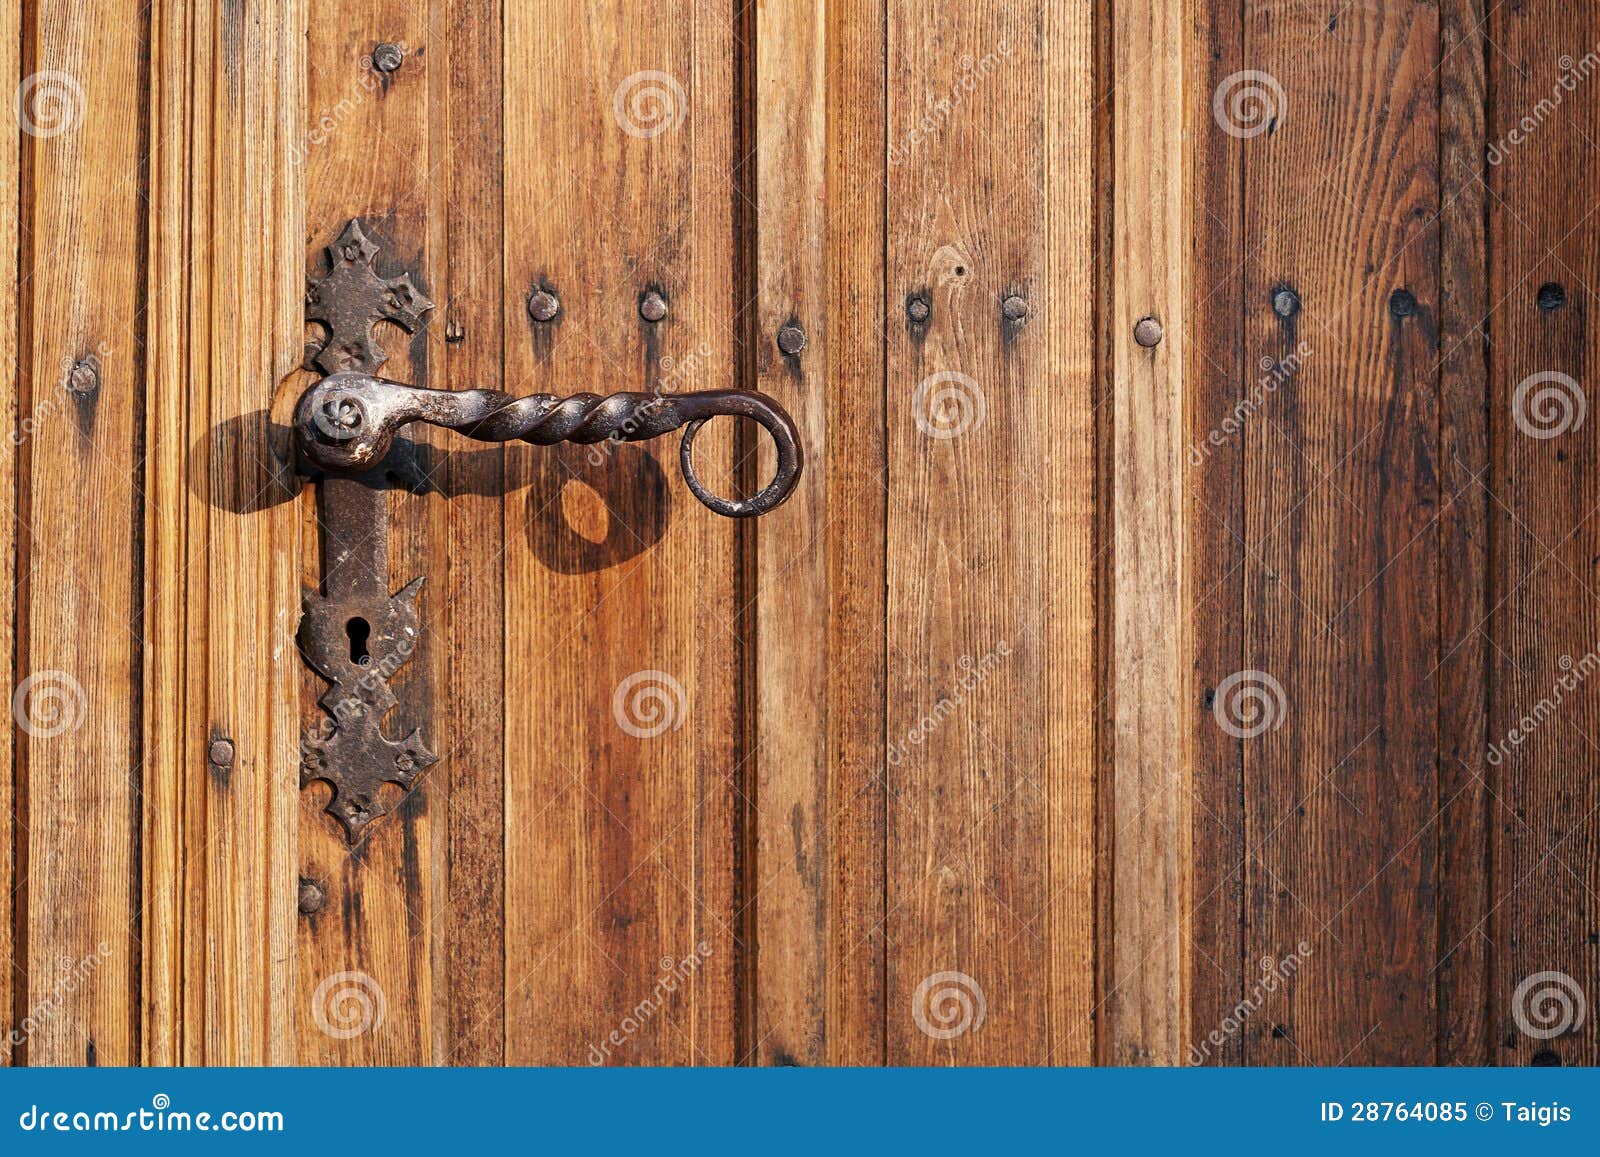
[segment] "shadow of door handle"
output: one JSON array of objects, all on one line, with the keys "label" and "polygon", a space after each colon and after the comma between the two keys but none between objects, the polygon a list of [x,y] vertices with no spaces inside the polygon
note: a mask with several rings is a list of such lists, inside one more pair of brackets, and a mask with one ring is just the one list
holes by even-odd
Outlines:
[{"label": "shadow of door handle", "polygon": [[[310,463],[329,473],[355,475],[371,470],[384,459],[399,428],[418,421],[454,430],[471,438],[494,443],[518,440],[537,445],[645,441],[686,426],[680,445],[680,467],[689,488],[706,507],[728,517],[741,518],[766,514],[783,503],[793,491],[803,465],[797,433],[790,417],[775,400],[755,391],[715,390],[678,394],[622,392],[604,396],[586,392],[564,397],[542,393],[516,398],[494,389],[448,391],[419,388],[349,370],[322,379],[303,392],[295,411],[294,426],[300,451]],[[777,452],[777,470],[771,482],[751,499],[727,499],[707,491],[693,470],[693,440],[706,421],[715,416],[745,417],[760,423],[772,439]]]}]

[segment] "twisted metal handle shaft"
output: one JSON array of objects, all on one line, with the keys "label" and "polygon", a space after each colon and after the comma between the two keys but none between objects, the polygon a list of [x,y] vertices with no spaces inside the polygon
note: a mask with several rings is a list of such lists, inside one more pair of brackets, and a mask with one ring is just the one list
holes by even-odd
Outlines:
[{"label": "twisted metal handle shaft", "polygon": [[[294,421],[299,447],[312,464],[333,474],[357,474],[371,469],[384,459],[399,428],[420,420],[488,442],[523,441],[542,446],[563,442],[644,441],[686,426],[680,445],[680,468],[691,491],[706,507],[731,518],[764,514],[788,499],[802,470],[802,456],[793,422],[775,400],[754,391],[718,390],[673,394],[622,392],[604,396],[586,392],[564,397],[540,393],[517,398],[496,390],[441,391],[414,387],[356,372],[329,375],[305,391],[297,404]],[[770,434],[777,451],[778,466],[773,480],[755,496],[742,500],[722,498],[704,488],[693,469],[692,444],[701,426],[711,417],[727,415],[754,419]]]}]

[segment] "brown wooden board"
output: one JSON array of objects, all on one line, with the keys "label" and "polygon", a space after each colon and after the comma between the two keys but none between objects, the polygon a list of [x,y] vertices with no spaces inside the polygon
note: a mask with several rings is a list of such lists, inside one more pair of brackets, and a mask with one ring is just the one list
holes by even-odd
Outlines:
[{"label": "brown wooden board", "polygon": [[826,311],[820,325],[825,369],[820,387],[827,409],[824,453],[811,452],[812,471],[826,474],[827,676],[826,886],[824,916],[827,922],[825,1060],[833,1064],[882,1064],[885,1055],[886,939],[884,874],[887,786],[884,761],[887,455],[884,368],[886,319],[891,300],[885,278],[887,166],[885,150],[887,14],[881,3],[854,2],[835,9],[826,29],[827,172],[824,178],[827,258]]},{"label": "brown wooden board", "polygon": [[[1247,1064],[1427,1063],[1433,1059],[1436,928],[1438,624],[1438,19],[1431,4],[1397,3],[1337,14],[1246,5],[1243,63],[1272,79],[1239,78],[1262,89],[1257,121],[1242,120],[1231,98],[1219,114],[1252,134],[1243,144],[1245,369],[1297,357],[1294,372],[1269,391],[1245,428],[1245,653],[1241,673],[1216,671],[1217,717],[1244,732],[1246,826],[1244,994],[1265,990],[1241,1028]],[[1273,311],[1279,289],[1297,294],[1299,310]],[[1261,694],[1253,716],[1240,695]]]},{"label": "brown wooden board", "polygon": [[[1244,666],[1244,440],[1238,427],[1246,398],[1265,374],[1245,359],[1243,283],[1244,236],[1243,161],[1251,142],[1226,131],[1224,123],[1203,113],[1194,118],[1192,253],[1187,382],[1190,415],[1184,467],[1186,557],[1192,669],[1185,708],[1190,720],[1192,891],[1188,915],[1192,922],[1189,1048],[1181,1060],[1193,1064],[1239,1064],[1242,1048],[1241,1035],[1223,1028],[1243,997],[1244,798],[1242,740],[1217,725],[1213,710],[1217,683]],[[1236,4],[1200,4],[1191,55],[1195,92],[1210,94],[1242,68],[1242,7]]]},{"label": "brown wooden board", "polygon": [[1092,283],[1092,27],[1087,8],[1071,14],[1042,4],[929,8],[893,2],[888,9],[888,211],[886,420],[888,425],[886,762],[887,785],[885,1059],[891,1063],[1064,1063],[1092,1057],[1095,725],[1093,583],[1093,318],[1088,297],[1070,288]]},{"label": "brown wooden board", "polygon": [[298,604],[296,491],[290,443],[272,418],[280,383],[298,362],[302,327],[298,305],[301,195],[293,156],[300,124],[302,12],[294,5],[216,11],[166,3],[152,8],[150,182],[145,430],[144,882],[142,915],[144,983],[143,1060],[155,1064],[284,1064],[295,1056],[288,1026],[294,1001],[294,862],[296,802],[282,787],[293,782],[299,725],[293,633]]},{"label": "brown wooden board", "polygon": [[[17,850],[27,837],[17,831],[14,791],[16,786],[13,731],[6,729],[0,736],[0,1013],[7,1030],[0,1038],[0,1066],[20,1062],[14,1025],[14,995],[27,974],[24,943],[18,935],[23,922],[15,905]],[[6,512],[0,523],[0,659],[15,669],[15,549],[17,530],[17,441],[13,437],[0,444],[0,508]],[[6,142],[0,170],[0,253],[17,254],[22,203],[21,170],[22,135]],[[19,326],[4,326],[0,328],[0,421],[11,430],[19,425]],[[0,91],[15,91],[21,82],[21,11],[17,4],[0,11]],[[0,316],[18,318],[21,304],[20,263],[8,261],[0,275]]]},{"label": "brown wooden board", "polygon": [[[438,909],[444,879],[437,854],[449,773],[440,765],[354,850],[324,809],[329,788],[319,783],[300,794],[298,874],[320,894],[321,905],[300,916],[295,1014],[300,1063],[424,1064],[438,1058],[436,942],[447,937]],[[306,271],[319,274],[326,266],[325,250],[351,218],[360,219],[381,249],[376,266],[385,274],[407,270],[422,293],[437,302],[433,181],[438,158],[429,132],[431,104],[445,84],[433,74],[446,66],[429,5],[413,0],[374,0],[358,8],[313,1],[308,12],[306,107],[328,124],[305,149]],[[430,745],[439,745],[435,694],[439,667],[449,663],[450,622],[440,568],[445,555],[441,499],[395,488],[388,493],[390,588],[396,591],[418,576],[424,577],[423,632],[413,655],[389,682],[400,702],[385,723],[391,735],[420,727]],[[433,376],[443,328],[436,310],[414,337],[390,327],[378,338],[391,357],[381,368],[386,377],[418,385],[441,385]],[[315,700],[327,684],[306,669],[302,676],[301,714],[308,724],[323,715]],[[302,582],[312,588],[321,576],[314,526],[308,521]],[[375,68],[375,53],[384,43],[400,49],[400,65],[388,73]],[[437,432],[414,431],[418,460],[427,463]],[[302,500],[302,513],[310,514],[310,492]]]},{"label": "brown wooden board", "polygon": [[1436,975],[1438,1063],[1473,1065],[1489,1062],[1490,1023],[1486,1017],[1488,942],[1484,921],[1494,894],[1488,864],[1487,734],[1491,648],[1486,621],[1493,582],[1490,543],[1492,477],[1490,473],[1488,191],[1485,175],[1488,60],[1486,13],[1480,0],[1453,0],[1440,6],[1439,293],[1439,656],[1436,674],[1438,711],[1439,900]]},{"label": "brown wooden board", "polygon": [[[398,0],[113,4],[33,0],[0,13],[0,82],[18,121],[0,176],[1,493],[0,628],[16,725],[0,740],[0,986],[9,1064],[1596,1063],[1596,885],[1600,824],[1595,424],[1585,416],[1596,245],[1589,221],[1600,17],[1581,6],[1400,2],[1327,11],[1259,2],[714,4],[711,0]],[[301,592],[321,579],[313,488],[294,472],[289,412],[304,386],[304,279],[352,217],[438,306],[414,336],[385,328],[386,376],[423,386],[555,392],[761,388],[793,414],[809,461],[790,504],[742,524],[701,507],[680,479],[676,443],[496,447],[431,428],[407,430],[384,511],[391,590],[424,577],[420,646],[396,675],[388,733],[419,727],[442,762],[354,848],[297,772],[324,685],[295,654]],[[716,422],[696,447],[709,486],[747,493],[775,464],[762,435]]]},{"label": "brown wooden board", "polygon": [[[684,486],[668,443],[506,449],[506,837],[506,1060],[510,1063],[731,1063],[742,1058],[734,975],[747,968],[736,903],[749,770],[744,742],[738,530],[697,503]],[[712,388],[737,381],[735,321],[747,304],[735,274],[733,223],[737,207],[733,97],[739,47],[725,8],[707,3],[588,3],[505,10],[504,58],[519,82],[505,87],[505,387],[513,393]],[[733,480],[732,437],[710,428],[695,447],[709,485],[727,490]],[[526,298],[541,288],[559,297],[560,313],[545,323],[530,317]],[[660,321],[645,320],[640,303],[653,290],[668,304]]]},{"label": "brown wooden board", "polygon": [[1490,87],[1495,94],[1488,129],[1490,254],[1489,308],[1492,456],[1491,607],[1485,631],[1492,644],[1487,783],[1492,897],[1486,926],[1489,967],[1488,1013],[1494,1063],[1594,1064],[1600,1056],[1593,1015],[1577,1020],[1578,994],[1592,1004],[1600,979],[1596,950],[1597,780],[1600,692],[1588,679],[1599,656],[1595,561],[1600,552],[1597,424],[1580,420],[1598,345],[1587,324],[1600,249],[1586,220],[1594,205],[1586,192],[1600,176],[1590,143],[1600,128],[1594,100],[1583,95],[1595,65],[1600,18],[1584,6],[1494,11],[1487,36],[1502,49],[1492,60]]},{"label": "brown wooden board", "polygon": [[1112,777],[1107,789],[1114,855],[1110,885],[1109,990],[1104,994],[1109,1058],[1118,1063],[1175,1064],[1186,1052],[1189,957],[1191,789],[1185,707],[1189,581],[1184,564],[1186,497],[1181,479],[1188,463],[1186,417],[1188,228],[1183,135],[1185,4],[1143,5],[1121,14],[1110,38],[1114,130],[1110,257],[1113,271],[1108,315],[1111,364],[1109,523],[1111,534],[1110,589],[1111,663],[1105,692],[1112,698]]},{"label": "brown wooden board", "polygon": [[[746,920],[754,928],[755,966],[748,976],[755,1058],[764,1063],[821,1063],[827,1056],[828,909],[830,800],[828,792],[829,676],[839,658],[830,645],[828,561],[831,542],[827,371],[830,353],[828,264],[831,257],[828,200],[814,195],[827,181],[827,29],[822,6],[767,5],[754,14],[754,46],[754,155],[745,161],[755,174],[755,308],[741,315],[760,390],[776,398],[796,417],[813,467],[780,515],[756,529],[755,590],[740,592],[755,613],[753,804],[754,848]],[[776,459],[766,452],[758,459],[763,481]],[[877,631],[859,640],[870,653]]]},{"label": "brown wooden board", "polygon": [[[505,967],[504,822],[504,721],[495,705],[505,675],[504,454],[498,447],[467,445],[456,438],[436,473],[439,485],[426,499],[446,521],[430,540],[443,548],[430,554],[431,611],[444,613],[448,631],[434,653],[436,725],[448,791],[443,822],[435,826],[445,879],[441,919],[446,928],[434,939],[441,990],[436,997],[448,1011],[436,1021],[435,1058],[453,1064],[498,1064],[504,1060],[503,1018],[496,1012],[503,1000]],[[454,0],[429,35],[437,53],[434,74],[433,134],[445,142],[446,155],[434,171],[435,223],[443,222],[443,274],[435,326],[444,328],[441,358],[447,389],[493,387],[501,381],[504,313],[501,107],[503,74],[502,5],[496,0]]]},{"label": "brown wooden board", "polygon": [[16,702],[18,877],[26,980],[12,1001],[15,1019],[28,1038],[18,1053],[30,1064],[129,1064],[139,1060],[140,708],[136,683],[142,632],[143,337],[140,326],[145,236],[141,197],[146,21],[138,4],[42,3],[28,10],[23,31],[21,276],[29,291],[21,312],[19,413],[33,416],[31,434],[18,449]]}]

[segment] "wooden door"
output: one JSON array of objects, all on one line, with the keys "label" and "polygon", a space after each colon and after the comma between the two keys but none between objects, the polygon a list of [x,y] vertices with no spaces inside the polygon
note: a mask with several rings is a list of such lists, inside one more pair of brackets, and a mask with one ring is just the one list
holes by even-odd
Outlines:
[{"label": "wooden door", "polygon": [[[1582,193],[1596,177],[1594,17],[1549,6],[1410,0],[1326,10],[1261,2],[539,0],[231,0],[223,5],[33,0],[0,13],[0,81],[16,116],[0,178],[0,403],[11,437],[0,448],[0,585],[15,727],[0,738],[0,943],[8,1064],[579,1064],[1596,1063],[1596,827],[1595,424],[1582,422],[1596,253]],[[418,726],[441,761],[352,847],[299,766],[325,685],[296,654],[302,594],[321,580],[316,502],[296,463],[289,415],[308,384],[305,282],[352,219],[435,305],[415,333],[383,327],[387,378],[452,391],[763,390],[794,416],[808,461],[795,497],[760,520],[727,521],[693,501],[669,440],[601,447],[493,445],[418,426],[386,508],[391,587],[424,577],[419,645],[394,677],[391,728]],[[708,484],[748,491],[774,467],[764,437],[713,424],[696,448]]]}]

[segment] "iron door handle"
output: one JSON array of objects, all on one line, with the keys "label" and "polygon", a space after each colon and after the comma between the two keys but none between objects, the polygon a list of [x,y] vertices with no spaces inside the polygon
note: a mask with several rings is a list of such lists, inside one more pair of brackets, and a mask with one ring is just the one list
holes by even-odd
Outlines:
[{"label": "iron door handle", "polygon": [[[293,421],[299,447],[306,460],[330,474],[361,474],[376,467],[389,451],[394,435],[404,425],[418,421],[453,430],[475,439],[497,443],[518,440],[538,445],[648,440],[686,426],[680,445],[680,468],[689,488],[706,507],[728,517],[741,518],[765,514],[783,503],[793,491],[803,465],[795,424],[772,398],[755,391],[714,390],[677,394],[621,392],[605,396],[585,392],[564,397],[541,393],[515,398],[494,389],[448,391],[419,388],[353,371],[329,375],[302,393]],[[692,444],[700,428],[715,415],[754,419],[770,434],[777,452],[777,470],[771,482],[751,499],[727,499],[707,491],[693,469]]]},{"label": "iron door handle", "polygon": [[[486,442],[522,441],[538,445],[643,441],[683,428],[679,459],[685,480],[699,502],[733,519],[767,514],[790,496],[802,471],[802,454],[794,424],[777,401],[754,391],[718,390],[685,393],[535,394],[518,398],[494,389],[447,391],[412,386],[375,376],[386,356],[374,337],[373,327],[384,320],[416,333],[431,305],[406,272],[383,277],[373,265],[380,249],[359,221],[350,221],[328,251],[328,271],[307,285],[306,319],[326,329],[326,340],[309,350],[306,365],[326,375],[302,392],[292,420],[301,461],[317,472],[322,548],[322,581],[306,594],[297,638],[305,661],[330,684],[318,701],[328,715],[304,731],[300,749],[300,787],[321,780],[333,788],[325,810],[342,825],[350,845],[359,843],[371,823],[393,808],[382,789],[390,783],[408,792],[437,758],[417,728],[397,740],[386,735],[382,720],[399,702],[387,682],[408,661],[422,635],[419,605],[421,577],[391,594],[387,554],[387,459],[397,433],[410,422],[431,423]],[[692,447],[699,429],[713,416],[752,418],[769,433],[778,453],[773,481],[749,499],[728,499],[708,492],[694,471]]]}]

